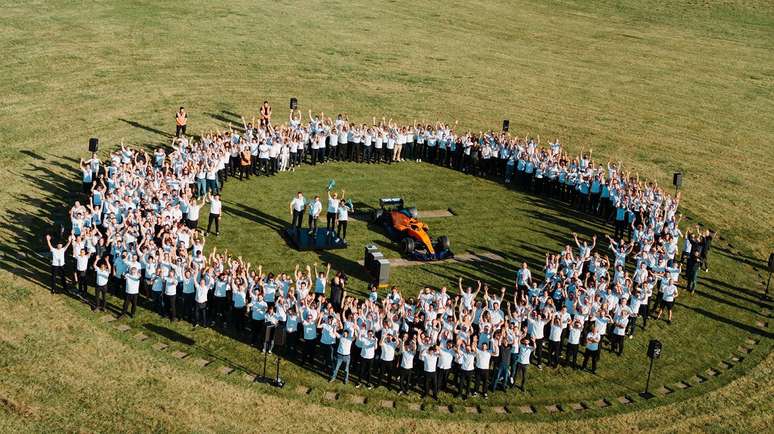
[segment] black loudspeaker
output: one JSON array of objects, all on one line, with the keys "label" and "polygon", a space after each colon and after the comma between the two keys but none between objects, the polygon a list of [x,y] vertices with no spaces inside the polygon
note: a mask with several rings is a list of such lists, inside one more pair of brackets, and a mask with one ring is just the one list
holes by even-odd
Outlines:
[{"label": "black loudspeaker", "polygon": [[382,253],[378,251],[374,252],[370,252],[367,257],[368,263],[367,270],[372,276],[377,277],[379,272],[379,266],[378,261],[384,259],[384,257]]},{"label": "black loudspeaker", "polygon": [[503,119],[503,124],[502,128],[503,132],[508,132],[509,130],[509,121],[510,120],[506,119],[504,121]]},{"label": "black loudspeaker", "polygon": [[89,141],[89,151],[93,153],[94,153],[98,152],[99,140],[98,138],[90,138]]},{"label": "black loudspeaker", "polygon": [[389,280],[390,272],[390,264],[388,259],[384,258],[379,258],[374,261],[372,274],[376,279],[380,287],[386,286]]},{"label": "black loudspeaker", "polygon": [[298,106],[297,98],[293,97],[291,98],[290,99],[290,109],[292,110],[296,110]]},{"label": "black loudspeaker", "polygon": [[682,183],[682,173],[680,172],[675,172],[673,176],[673,184],[676,188],[680,188]]},{"label": "black loudspeaker", "polygon": [[367,244],[364,249],[364,268],[370,272],[372,269],[372,264],[374,259],[374,255],[379,253],[379,247],[373,244]]},{"label": "black loudspeaker", "polygon": [[770,273],[774,273],[774,253],[771,253],[769,257],[768,264],[768,270]]},{"label": "black loudspeaker", "polygon": [[279,323],[283,326],[281,327],[279,326],[275,329],[274,342],[275,347],[277,347],[281,348],[285,346],[286,338],[286,330],[284,326],[284,323]]},{"label": "black loudspeaker", "polygon": [[648,350],[647,354],[650,359],[656,359],[660,358],[660,356],[662,349],[662,343],[658,340],[649,340]]}]

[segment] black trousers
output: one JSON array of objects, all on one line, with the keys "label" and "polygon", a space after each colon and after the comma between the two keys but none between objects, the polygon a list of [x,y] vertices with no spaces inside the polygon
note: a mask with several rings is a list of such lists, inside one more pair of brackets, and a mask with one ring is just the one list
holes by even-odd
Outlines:
[{"label": "black trousers", "polygon": [[543,338],[539,339],[536,339],[535,342],[535,355],[536,363],[538,366],[542,365],[543,345]]},{"label": "black trousers", "polygon": [[514,375],[514,379],[519,375],[517,374],[521,373],[521,380],[520,387],[524,392],[525,388],[525,384],[527,376],[527,372],[529,365],[527,364],[518,363],[516,369],[516,371]]},{"label": "black trousers", "polygon": [[559,362],[561,351],[561,341],[549,341],[549,359],[550,363],[553,367],[557,367]]},{"label": "black trousers", "polygon": [[220,214],[217,214],[209,213],[208,221],[207,232],[210,232],[212,227],[213,223],[215,224],[216,234],[219,234],[219,228]]},{"label": "black trousers", "polygon": [[318,218],[311,215],[309,215],[308,221],[309,227],[309,231],[313,234],[311,235],[315,236],[317,232],[317,224]]},{"label": "black trousers", "polygon": [[97,285],[95,291],[95,303],[94,307],[97,309],[104,309],[106,305],[106,301],[107,285]]},{"label": "black trousers", "polygon": [[244,326],[246,307],[242,307],[238,308],[232,306],[232,320],[234,328],[238,333],[244,332]]},{"label": "black trousers", "polygon": [[591,373],[595,373],[597,367],[597,363],[600,357],[600,353],[599,349],[593,350],[586,349],[584,356],[583,369],[587,368],[588,361],[591,360]]},{"label": "black trousers", "polygon": [[164,294],[164,300],[166,307],[167,313],[171,321],[176,321],[177,317],[176,314],[177,310],[176,305],[176,301],[177,297],[176,294],[170,295]]},{"label": "black trousers", "polygon": [[77,291],[82,294],[87,294],[87,270],[79,271],[81,270],[76,270],[75,275],[77,282]]},{"label": "black trousers", "polygon": [[195,293],[182,293],[183,303],[183,311],[182,316],[192,322],[193,322],[194,318],[194,309],[195,299],[194,301]]},{"label": "black trousers", "polygon": [[619,335],[614,333],[610,336],[611,338],[611,351],[616,352],[619,356],[623,353],[624,347],[624,341],[625,335]]},{"label": "black trousers", "polygon": [[371,373],[374,359],[372,357],[371,359],[361,358],[360,370],[359,375],[361,385],[362,384],[370,384],[371,380]]},{"label": "black trousers", "polygon": [[387,361],[380,359],[379,360],[377,372],[378,382],[382,382],[389,391],[392,385],[394,361]]},{"label": "black trousers", "polygon": [[367,359],[360,357],[360,384],[371,384],[371,372],[373,369],[374,359]]},{"label": "black trousers", "polygon": [[163,304],[162,300],[163,296],[161,291],[155,291],[151,290],[152,303],[156,312],[161,316],[165,315],[164,314],[163,309]]},{"label": "black trousers", "polygon": [[334,224],[335,224],[336,213],[334,212],[327,212],[326,217],[326,231],[328,231],[333,232],[335,228]]},{"label": "black trousers", "polygon": [[470,393],[470,382],[471,376],[474,371],[468,371],[461,369],[458,371],[457,382],[457,387],[460,394],[462,395],[463,399],[467,399]]},{"label": "black trousers", "polygon": [[314,356],[314,352],[316,345],[316,340],[304,340],[302,360],[305,365],[309,368],[311,368],[314,362],[313,358]]},{"label": "black trousers", "polygon": [[180,138],[181,132],[183,136],[184,135],[186,134],[186,125],[176,125],[176,131],[175,136]]},{"label": "black trousers", "polygon": [[443,391],[447,391],[447,386],[449,375],[451,369],[438,369],[438,376],[439,390]]},{"label": "black trousers", "polygon": [[407,393],[412,386],[413,369],[401,368],[400,369],[400,379],[399,381],[400,385],[400,389],[403,393]]},{"label": "black trousers", "polygon": [[577,357],[579,345],[577,344],[572,344],[568,343],[566,349],[566,357],[567,363],[571,365],[576,370],[578,366],[577,363]]},{"label": "black trousers", "polygon": [[67,290],[67,286],[64,266],[52,266],[51,271],[51,293],[57,293],[56,286],[56,280],[58,276],[61,282],[62,290],[65,291]]},{"label": "black trousers", "polygon": [[262,172],[265,176],[269,174],[269,159],[267,158],[259,158],[259,167],[258,172]]},{"label": "black trousers", "polygon": [[194,321],[194,325],[205,326],[207,325],[207,306],[206,302],[204,303],[196,303],[195,310]]},{"label": "black trousers", "polygon": [[337,233],[337,237],[341,238],[342,239],[346,239],[347,224],[347,220],[339,220],[338,225]]},{"label": "black trousers", "polygon": [[638,312],[640,317],[642,317],[643,324],[642,325],[642,329],[645,330],[647,326],[647,322],[649,315],[649,307],[648,303],[641,303],[640,305],[639,312]]},{"label": "black trousers", "polygon": [[438,387],[438,377],[437,372],[428,372],[424,371],[424,381],[425,379],[424,386],[423,397],[428,395],[432,390],[432,396],[437,399]]},{"label": "black trousers", "polygon": [[480,384],[481,390],[481,394],[487,394],[487,389],[489,385],[490,379],[490,369],[484,369],[476,368],[475,373],[476,371],[476,376],[474,386],[474,391],[478,390]]},{"label": "black trousers", "polygon": [[130,317],[134,317],[136,309],[138,294],[125,294],[124,301],[121,314],[124,315],[126,314],[128,309],[130,304],[131,306],[129,313]]},{"label": "black trousers", "polygon": [[299,211],[295,210],[293,210],[292,215],[292,220],[291,225],[297,228],[298,229],[300,229],[302,225],[303,214],[303,210]]},{"label": "black trousers", "polygon": [[292,358],[296,356],[296,352],[298,339],[298,331],[290,332],[286,329],[285,336],[284,356],[287,358]]}]

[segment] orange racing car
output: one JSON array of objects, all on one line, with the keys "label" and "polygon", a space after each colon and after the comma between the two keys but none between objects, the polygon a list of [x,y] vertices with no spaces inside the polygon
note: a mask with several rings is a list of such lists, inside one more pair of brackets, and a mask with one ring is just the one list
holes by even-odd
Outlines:
[{"label": "orange racing car", "polygon": [[448,239],[445,235],[434,240],[429,236],[427,224],[419,220],[416,208],[406,208],[402,198],[381,198],[380,207],[374,215],[375,221],[382,226],[393,240],[400,241],[400,250],[412,259],[427,261],[445,259],[453,257]]}]

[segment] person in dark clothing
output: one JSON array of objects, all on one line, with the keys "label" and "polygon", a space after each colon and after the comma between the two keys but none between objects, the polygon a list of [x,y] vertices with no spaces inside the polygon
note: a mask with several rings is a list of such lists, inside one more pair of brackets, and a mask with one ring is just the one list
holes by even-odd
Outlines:
[{"label": "person in dark clothing", "polygon": [[342,307],[342,303],[345,297],[345,279],[342,273],[337,273],[331,282],[331,297],[330,301],[332,304],[336,312],[340,311]]},{"label": "person in dark clothing", "polygon": [[694,294],[698,277],[698,275],[703,263],[703,259],[698,251],[694,251],[690,258],[688,259],[687,264],[686,270],[687,280],[687,288],[692,295]]}]

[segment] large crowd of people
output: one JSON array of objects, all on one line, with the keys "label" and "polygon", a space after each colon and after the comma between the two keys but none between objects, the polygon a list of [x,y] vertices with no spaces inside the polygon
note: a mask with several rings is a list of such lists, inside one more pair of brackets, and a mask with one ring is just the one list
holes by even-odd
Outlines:
[{"label": "large crowd of people", "polygon": [[[713,233],[701,228],[680,231],[679,198],[625,170],[621,164],[595,162],[589,150],[573,157],[557,140],[544,145],[536,138],[512,136],[503,132],[461,132],[455,124],[399,123],[385,119],[367,124],[352,123],[345,114],[331,118],[292,110],[286,123],[274,126],[270,104],[263,103],[259,123],[243,121],[242,128],[203,134],[195,139],[185,135],[188,115],[182,107],[175,115],[177,135],[170,148],[160,147],[150,152],[123,144],[104,161],[93,155],[81,163],[84,199],[70,209],[71,234],[63,240],[46,239],[52,254],[51,292],[72,287],[98,310],[105,310],[107,292],[123,298],[122,315],[135,316],[138,297],[146,298],[159,315],[190,321],[194,327],[230,328],[261,351],[273,352],[276,336],[281,335],[283,356],[348,384],[351,372],[357,387],[386,387],[403,394],[415,391],[436,398],[440,390],[466,397],[516,387],[525,391],[528,368],[567,366],[597,372],[603,347],[620,356],[627,341],[653,317],[671,321],[680,275],[684,272],[689,292],[695,290],[699,269],[706,269]],[[252,175],[271,175],[307,164],[324,164],[331,159],[376,164],[416,160],[498,180],[538,194],[550,195],[613,225],[612,237],[581,239],[573,233],[563,251],[546,253],[543,264],[522,264],[514,273],[513,288],[490,288],[486,283],[461,277],[454,287],[391,288],[384,294],[374,286],[363,299],[347,293],[348,276],[325,265],[296,266],[293,270],[265,270],[226,250],[205,249],[207,235],[220,235],[221,192],[233,178],[248,179]],[[299,227],[307,210],[313,225],[323,208],[318,197],[308,205],[300,192],[290,204],[293,225]],[[332,231],[346,211],[343,196],[328,196],[327,227]],[[198,223],[205,203],[210,203],[206,230]]]}]

